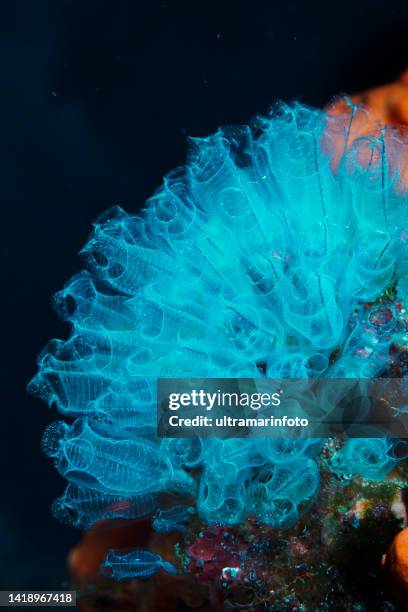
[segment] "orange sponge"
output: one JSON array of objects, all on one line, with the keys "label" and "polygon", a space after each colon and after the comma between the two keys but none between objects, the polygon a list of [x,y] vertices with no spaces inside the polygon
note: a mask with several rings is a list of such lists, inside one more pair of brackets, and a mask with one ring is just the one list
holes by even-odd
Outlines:
[{"label": "orange sponge", "polygon": [[383,557],[383,564],[389,578],[390,585],[396,598],[402,606],[407,606],[408,602],[408,528],[405,528],[395,537],[388,551]]}]

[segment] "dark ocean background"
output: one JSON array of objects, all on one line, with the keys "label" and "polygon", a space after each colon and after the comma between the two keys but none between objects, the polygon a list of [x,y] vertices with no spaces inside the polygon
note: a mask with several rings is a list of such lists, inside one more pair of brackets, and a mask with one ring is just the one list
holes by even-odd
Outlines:
[{"label": "dark ocean background", "polygon": [[50,305],[51,295],[82,266],[77,254],[86,240],[94,217],[115,203],[136,212],[161,181],[163,174],[184,162],[188,135],[197,136],[214,132],[219,125],[247,122],[253,115],[265,112],[277,99],[298,100],[321,107],[336,93],[359,91],[394,79],[408,64],[408,2],[347,0],[342,2],[261,1],[233,2],[106,0],[18,0],[0,3],[0,153],[1,231],[2,330],[1,371],[2,377],[0,547],[0,589],[58,589],[66,581],[65,562],[67,551],[79,539],[79,532],[55,522],[50,513],[51,501],[62,492],[64,483],[39,448],[43,429],[57,415],[44,404],[26,394],[25,386],[35,371],[35,358],[48,339],[67,336],[68,328],[58,320]]}]

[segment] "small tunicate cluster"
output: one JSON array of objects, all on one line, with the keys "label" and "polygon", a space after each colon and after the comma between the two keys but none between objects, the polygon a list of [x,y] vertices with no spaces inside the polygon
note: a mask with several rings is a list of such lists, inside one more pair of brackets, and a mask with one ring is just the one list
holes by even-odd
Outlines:
[{"label": "small tunicate cluster", "polygon": [[127,552],[121,551],[110,550],[102,566],[102,572],[115,580],[125,580],[133,577],[146,578],[152,576],[161,569],[169,573],[173,574],[177,573],[176,568],[170,563],[162,559],[160,555],[141,549],[135,549]]},{"label": "small tunicate cluster", "polygon": [[187,526],[194,512],[194,508],[186,506],[181,505],[177,506],[173,506],[167,510],[158,509],[152,520],[152,526],[155,531],[162,532],[168,532],[177,531],[184,532],[187,530]]}]

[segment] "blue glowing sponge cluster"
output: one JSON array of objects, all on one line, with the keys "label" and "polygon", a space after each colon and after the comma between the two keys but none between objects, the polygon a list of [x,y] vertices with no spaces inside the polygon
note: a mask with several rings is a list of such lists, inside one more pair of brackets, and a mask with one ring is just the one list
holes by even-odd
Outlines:
[{"label": "blue glowing sponge cluster", "polygon": [[[86,269],[73,278],[55,298],[56,309],[73,327],[68,341],[52,340],[39,357],[39,372],[30,385],[32,390],[58,409],[65,419],[48,427],[43,446],[69,484],[55,506],[56,514],[84,528],[102,519],[155,516],[155,527],[183,526],[189,514],[183,506],[168,515],[158,512],[162,494],[173,494],[176,506],[196,499],[196,512],[203,521],[236,524],[251,516],[275,528],[290,528],[312,504],[319,490],[319,471],[316,457],[323,442],[311,439],[157,439],[156,434],[155,388],[157,377],[376,377],[390,364],[390,347],[402,345],[405,333],[393,304],[378,300],[391,288],[402,304],[408,291],[407,198],[401,187],[397,160],[406,159],[405,148],[390,130],[350,142],[354,108],[344,117],[295,105],[283,106],[248,127],[222,129],[208,138],[192,139],[187,165],[168,174],[139,216],[115,207],[99,218],[82,253]],[[396,464],[391,442],[374,440],[349,441],[336,458],[334,471],[382,479]],[[146,556],[138,561],[143,576],[157,570],[159,561]],[[128,562],[111,557],[112,569]],[[392,316],[382,316],[385,306]]]}]

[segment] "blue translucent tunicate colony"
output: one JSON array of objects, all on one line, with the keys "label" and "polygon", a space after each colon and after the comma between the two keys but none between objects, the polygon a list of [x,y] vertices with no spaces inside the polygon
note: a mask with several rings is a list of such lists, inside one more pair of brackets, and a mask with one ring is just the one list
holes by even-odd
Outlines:
[{"label": "blue translucent tunicate colony", "polygon": [[[377,301],[391,285],[403,304],[408,290],[407,197],[401,188],[396,159],[407,154],[391,130],[350,142],[349,137],[354,111],[343,117],[297,105],[282,106],[249,127],[223,128],[208,138],[192,139],[187,164],[170,173],[140,214],[129,214],[116,206],[98,219],[82,254],[85,266],[54,298],[60,315],[72,325],[69,340],[52,340],[39,357],[39,372],[30,386],[66,419],[50,426],[44,437],[44,447],[69,485],[54,507],[56,514],[84,528],[102,519],[152,517],[165,530],[185,524],[187,508],[194,498],[198,517],[203,521],[236,524],[255,514],[260,522],[280,529],[292,526],[319,495],[319,471],[316,459],[322,440],[275,440],[157,439],[156,434],[156,377],[375,377],[389,365],[389,346],[401,344],[403,334],[394,317],[383,319]],[[333,471],[380,479],[397,464],[391,441],[371,439],[349,441],[334,459]],[[126,576],[126,562],[138,576],[155,572],[161,563],[146,552],[135,562],[111,556],[107,561],[115,576]],[[157,514],[163,493],[174,496],[176,509],[168,515]]]}]

